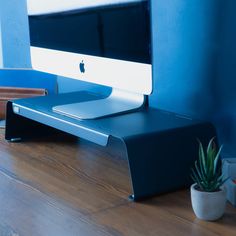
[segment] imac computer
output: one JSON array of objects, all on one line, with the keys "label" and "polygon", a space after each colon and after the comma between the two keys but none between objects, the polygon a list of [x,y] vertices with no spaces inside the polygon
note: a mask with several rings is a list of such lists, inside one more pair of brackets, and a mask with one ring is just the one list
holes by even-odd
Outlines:
[{"label": "imac computer", "polygon": [[53,111],[68,116],[78,119],[93,119],[135,110],[143,106],[146,96],[152,92],[152,79],[150,31],[149,0],[78,0],[70,1],[66,0],[50,1],[40,1],[28,0],[29,23],[31,44],[31,57],[33,69],[75,79],[107,86],[112,87],[112,92],[108,97],[101,99],[70,104],[65,104],[53,107]]}]

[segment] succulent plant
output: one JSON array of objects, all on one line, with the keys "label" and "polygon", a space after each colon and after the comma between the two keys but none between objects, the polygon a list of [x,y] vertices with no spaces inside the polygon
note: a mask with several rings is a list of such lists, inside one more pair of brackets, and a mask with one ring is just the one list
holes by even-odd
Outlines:
[{"label": "succulent plant", "polygon": [[221,168],[219,162],[220,153],[222,148],[222,146],[218,149],[214,141],[213,137],[209,142],[209,143],[206,150],[205,151],[202,144],[199,140],[199,155],[198,160],[195,161],[194,169],[193,167],[191,177],[197,184],[197,189],[201,191],[209,192],[213,192],[218,191],[222,185],[226,180],[223,176],[221,170]]}]

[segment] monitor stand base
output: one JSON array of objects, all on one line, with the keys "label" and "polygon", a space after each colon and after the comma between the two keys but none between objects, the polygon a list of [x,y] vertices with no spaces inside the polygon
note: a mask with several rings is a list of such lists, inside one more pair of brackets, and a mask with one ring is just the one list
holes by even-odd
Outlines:
[{"label": "monitor stand base", "polygon": [[113,89],[110,95],[103,99],[88,101],[76,103],[61,105],[53,107],[53,111],[61,114],[67,116],[77,119],[95,119],[122,113],[132,111],[142,107],[145,101],[145,96],[142,94],[137,94],[115,89]]}]

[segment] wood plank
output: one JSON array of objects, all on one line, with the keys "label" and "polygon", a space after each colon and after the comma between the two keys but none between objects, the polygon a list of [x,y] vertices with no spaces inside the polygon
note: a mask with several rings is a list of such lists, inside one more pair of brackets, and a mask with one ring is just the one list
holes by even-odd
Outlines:
[{"label": "wood plank", "polygon": [[[94,159],[93,149],[91,145],[91,153],[84,148],[80,148],[80,143],[76,143],[74,139],[69,142],[57,141],[54,139],[56,143],[37,142],[15,143],[8,143],[2,140],[0,144],[0,156],[2,156],[0,166],[0,170],[12,176],[17,180],[30,185],[39,190],[63,201],[66,199],[67,203],[74,207],[78,207],[81,212],[85,214],[98,211],[101,209],[110,207],[115,205],[119,205],[127,201],[127,197],[129,193],[126,189],[122,189],[120,186],[126,186],[129,181],[127,173],[119,172],[109,157],[105,166],[102,162],[103,157],[97,152],[97,157]],[[84,147],[90,143],[83,143]],[[119,185],[115,185],[119,180]]]},{"label": "wood plank", "polygon": [[89,235],[87,236],[96,235],[108,235],[103,228],[95,225],[88,225],[87,221],[81,216],[73,214],[72,209],[65,207],[54,199],[49,197],[31,186],[16,180],[4,172],[0,171],[0,223],[0,235],[9,235],[38,236],[55,236]]},{"label": "wood plank", "polygon": [[194,223],[183,218],[177,216],[169,212],[164,210],[161,206],[157,205],[140,203],[130,203],[130,204],[103,211],[91,216],[95,223],[105,226],[110,228],[110,232],[117,232],[113,235],[130,235],[141,236],[146,235],[175,236],[191,235],[212,236],[216,236],[219,235]]},{"label": "wood plank", "polygon": [[117,232],[113,235],[132,235],[139,236],[146,235],[177,236],[190,235],[213,236],[225,235],[230,236],[236,236],[236,210],[228,204],[226,212],[222,219],[215,222],[210,222],[199,220],[196,218],[192,210],[190,200],[190,194],[188,190],[184,190],[173,193],[162,195],[145,201],[141,203],[131,203],[110,209],[107,209],[91,216],[94,223],[102,225],[105,227],[109,227],[110,232]]},{"label": "wood plank", "polygon": [[232,236],[236,235],[236,209],[231,206],[228,202],[227,206],[226,211],[222,218],[215,222],[210,222],[199,220],[195,217],[192,210],[190,196],[190,190],[186,190],[180,192],[163,195],[162,197],[158,198],[154,198],[149,201],[149,205],[161,205],[164,210],[169,212],[169,213],[182,218],[200,226],[206,229],[219,235],[223,235]]},{"label": "wood plank", "polygon": [[4,136],[0,133],[0,236],[6,236],[42,236],[99,235],[147,236],[151,235],[164,236],[187,236],[191,235],[212,236],[234,236],[236,231],[236,209],[228,204],[226,212],[223,218],[216,222],[207,222],[196,219],[191,207],[189,189],[158,196],[139,203],[128,202],[127,197],[131,190],[127,160],[123,157],[125,153],[122,144],[114,142],[106,148],[76,138],[66,134],[37,140],[18,143],[9,143],[4,140]]}]

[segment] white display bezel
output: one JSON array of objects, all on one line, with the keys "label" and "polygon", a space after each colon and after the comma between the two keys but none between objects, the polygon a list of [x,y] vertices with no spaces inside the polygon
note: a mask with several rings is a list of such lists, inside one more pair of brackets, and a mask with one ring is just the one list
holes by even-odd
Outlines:
[{"label": "white display bezel", "polygon": [[[31,47],[31,57],[33,69],[40,71],[84,81],[99,84],[135,93],[149,95],[152,91],[152,68],[151,64],[147,64],[127,61],[95,56],[67,52],[36,47]],[[80,63],[83,61],[85,68],[85,73],[80,72]]]}]

